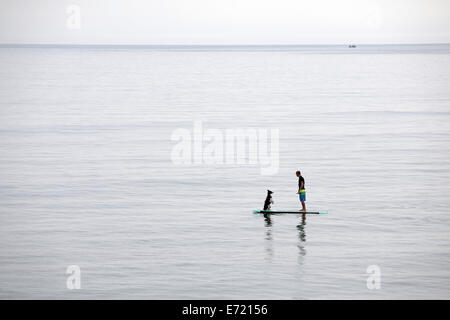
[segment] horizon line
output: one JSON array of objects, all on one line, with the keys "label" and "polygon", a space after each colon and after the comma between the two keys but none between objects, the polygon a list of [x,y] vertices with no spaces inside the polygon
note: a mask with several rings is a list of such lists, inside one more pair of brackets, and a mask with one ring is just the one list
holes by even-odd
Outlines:
[{"label": "horizon line", "polygon": [[99,46],[134,47],[148,47],[152,46],[159,47],[199,47],[272,47],[283,47],[306,46],[348,46],[352,45],[359,46],[386,46],[393,45],[400,46],[423,45],[450,45],[450,42],[410,43],[362,43],[350,42],[348,43],[307,43],[285,44],[266,43],[262,44],[203,44],[199,43],[191,44],[179,43],[167,44],[154,44],[132,43],[128,44],[122,43],[114,44],[116,43],[72,43],[74,44],[66,43],[0,43],[0,47],[5,47],[9,46],[13,47],[40,46]]}]

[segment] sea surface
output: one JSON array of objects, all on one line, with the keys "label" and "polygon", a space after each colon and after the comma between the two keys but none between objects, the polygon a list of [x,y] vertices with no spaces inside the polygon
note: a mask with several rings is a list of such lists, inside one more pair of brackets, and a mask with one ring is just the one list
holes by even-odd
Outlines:
[{"label": "sea surface", "polygon": [[[0,299],[438,299],[450,299],[450,45],[387,45],[383,46],[205,46],[1,46],[0,51]],[[204,161],[206,142],[192,149],[192,161],[178,162],[174,150],[182,145],[174,139],[181,132],[194,140],[197,125],[221,138],[229,130],[243,129],[256,132],[279,132],[270,149],[278,163],[273,173],[263,174],[260,158],[254,163]],[[267,189],[274,190],[272,210],[299,209],[296,170],[301,170],[306,182],[307,209],[327,211],[328,215],[285,215],[266,217],[251,212],[262,207]],[[77,268],[81,274],[66,272]],[[232,151],[223,149],[224,157]]]}]

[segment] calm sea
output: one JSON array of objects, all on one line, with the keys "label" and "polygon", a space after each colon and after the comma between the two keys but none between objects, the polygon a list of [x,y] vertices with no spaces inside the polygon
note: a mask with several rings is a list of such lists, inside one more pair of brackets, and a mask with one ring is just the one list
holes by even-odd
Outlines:
[{"label": "calm sea", "polygon": [[[119,298],[130,299],[315,299],[450,298],[450,45],[418,46],[348,46],[170,47],[71,47],[0,47],[0,298],[81,299]],[[261,174],[262,163],[174,162],[175,132],[193,133],[197,124],[219,136],[232,129],[278,132],[278,150],[273,150],[278,164],[275,174]],[[296,170],[301,170],[306,182],[307,208],[328,211],[328,215],[295,216],[283,215],[267,219],[251,212],[262,207],[267,188],[275,191],[273,209],[298,209]],[[77,266],[82,273],[66,274],[68,266]],[[68,284],[80,283],[80,289],[69,290]]]}]

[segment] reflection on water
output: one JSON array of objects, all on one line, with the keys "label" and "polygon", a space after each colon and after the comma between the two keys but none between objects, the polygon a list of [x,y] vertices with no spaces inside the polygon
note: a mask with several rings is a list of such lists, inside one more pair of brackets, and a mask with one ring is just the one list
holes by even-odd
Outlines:
[{"label": "reflection on water", "polygon": [[[268,260],[271,260],[273,253],[273,248],[272,244],[273,236],[273,222],[270,214],[264,214],[265,227],[266,229],[265,236],[265,240],[267,240],[267,244],[266,249]],[[305,227],[306,225],[306,214],[302,214],[300,223],[296,226],[299,232],[298,237],[299,240],[297,246],[299,249],[299,253],[301,257],[306,256],[306,247],[305,249],[306,237]]]},{"label": "reflection on water", "polygon": [[305,230],[306,222],[306,214],[303,214],[299,225],[297,225],[297,229],[299,230],[299,240],[298,244],[299,252],[301,256],[305,256],[306,254],[305,244],[306,240],[306,234]]},{"label": "reflection on water", "polygon": [[271,218],[269,214],[264,214],[265,226],[266,228],[265,239],[269,241],[267,241],[266,251],[267,255],[266,260],[271,261],[273,256],[273,247],[272,242],[273,238],[272,231],[272,222]]},{"label": "reflection on water", "polygon": [[265,222],[265,227],[266,227],[270,229],[267,229],[271,231],[272,221],[270,215],[271,214],[264,214]]}]

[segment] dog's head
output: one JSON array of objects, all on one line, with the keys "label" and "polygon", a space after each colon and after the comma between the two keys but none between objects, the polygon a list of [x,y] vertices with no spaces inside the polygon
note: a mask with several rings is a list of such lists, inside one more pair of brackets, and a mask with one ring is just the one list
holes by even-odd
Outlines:
[{"label": "dog's head", "polygon": [[270,197],[273,192],[269,190],[267,190],[267,196]]}]

